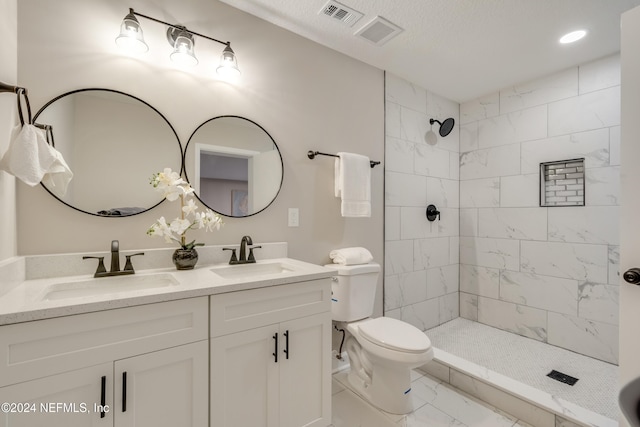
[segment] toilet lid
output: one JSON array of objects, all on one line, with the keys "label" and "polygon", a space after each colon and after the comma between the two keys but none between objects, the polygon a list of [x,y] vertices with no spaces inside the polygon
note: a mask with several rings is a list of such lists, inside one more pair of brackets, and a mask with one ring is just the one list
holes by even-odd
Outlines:
[{"label": "toilet lid", "polygon": [[431,347],[431,343],[428,337],[421,331],[415,327],[409,324],[393,318],[384,317],[380,317],[364,322],[359,325],[359,330],[362,336],[373,343],[392,350],[413,353],[421,353],[426,351]]}]

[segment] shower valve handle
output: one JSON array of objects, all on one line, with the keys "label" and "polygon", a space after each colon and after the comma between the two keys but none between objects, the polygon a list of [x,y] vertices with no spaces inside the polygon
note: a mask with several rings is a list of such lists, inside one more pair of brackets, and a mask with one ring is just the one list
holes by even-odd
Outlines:
[{"label": "shower valve handle", "polygon": [[427,207],[426,212],[426,216],[427,218],[430,222],[435,221],[436,217],[439,221],[440,219],[440,211],[438,211],[435,205],[432,204]]},{"label": "shower valve handle", "polygon": [[640,268],[632,268],[628,270],[623,274],[623,276],[624,280],[629,283],[632,284],[639,285],[640,283]]}]

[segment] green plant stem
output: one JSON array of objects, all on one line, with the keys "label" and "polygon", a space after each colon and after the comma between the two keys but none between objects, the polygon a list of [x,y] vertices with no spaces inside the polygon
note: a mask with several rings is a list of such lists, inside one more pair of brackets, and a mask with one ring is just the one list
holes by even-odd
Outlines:
[{"label": "green plant stem", "polygon": [[[183,211],[184,205],[184,196],[182,193],[180,196],[181,207],[180,210],[181,216],[181,220],[183,220],[185,219],[184,214],[184,209]],[[185,235],[186,231],[182,233],[181,238],[181,246],[184,247],[185,247],[186,243],[186,239]]]}]

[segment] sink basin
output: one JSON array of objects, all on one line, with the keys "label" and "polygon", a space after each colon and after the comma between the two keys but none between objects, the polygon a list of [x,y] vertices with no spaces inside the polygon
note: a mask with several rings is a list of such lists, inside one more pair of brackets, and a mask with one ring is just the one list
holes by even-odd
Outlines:
[{"label": "sink basin", "polygon": [[178,285],[179,283],[170,273],[164,273],[160,274],[116,276],[90,279],[81,281],[62,282],[53,284],[47,288],[42,299],[45,300],[55,300],[103,295],[130,291],[161,288]]},{"label": "sink basin", "polygon": [[295,272],[295,266],[278,261],[276,262],[270,262],[251,264],[238,264],[212,268],[210,271],[224,278],[240,279],[267,276],[275,276]]}]

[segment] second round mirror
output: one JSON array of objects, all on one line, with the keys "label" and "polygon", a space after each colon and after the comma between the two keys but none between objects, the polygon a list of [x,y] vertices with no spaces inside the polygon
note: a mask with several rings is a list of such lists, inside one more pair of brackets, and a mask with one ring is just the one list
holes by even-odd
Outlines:
[{"label": "second round mirror", "polygon": [[184,158],[185,176],[195,190],[196,195],[203,204],[222,215],[234,217],[243,217],[253,215],[263,210],[270,205],[279,193],[283,178],[283,162],[278,148],[272,137],[258,124],[248,119],[237,116],[220,116],[209,120],[198,127],[191,136],[186,146]]}]

